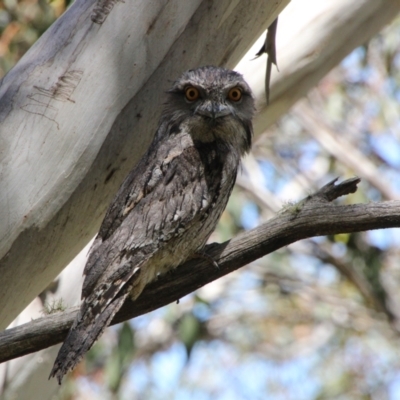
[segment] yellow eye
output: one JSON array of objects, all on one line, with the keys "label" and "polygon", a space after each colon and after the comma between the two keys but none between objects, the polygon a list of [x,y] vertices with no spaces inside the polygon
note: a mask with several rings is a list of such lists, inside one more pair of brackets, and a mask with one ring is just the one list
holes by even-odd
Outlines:
[{"label": "yellow eye", "polygon": [[185,90],[185,96],[188,101],[192,102],[198,99],[200,95],[199,90],[196,88],[192,86],[188,86]]},{"label": "yellow eye", "polygon": [[231,89],[230,90],[228,94],[228,99],[235,102],[239,101],[242,97],[242,91],[240,88],[236,87],[235,87]]}]

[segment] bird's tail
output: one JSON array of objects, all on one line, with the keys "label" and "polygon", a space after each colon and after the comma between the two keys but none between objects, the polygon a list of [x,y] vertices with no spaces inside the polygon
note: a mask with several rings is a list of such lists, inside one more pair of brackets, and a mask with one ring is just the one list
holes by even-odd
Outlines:
[{"label": "bird's tail", "polygon": [[101,313],[96,315],[92,313],[87,314],[83,317],[80,312],[77,317],[66,338],[58,354],[51,372],[49,378],[56,376],[60,385],[63,377],[63,376],[75,367],[79,363],[86,352],[87,352],[109,324],[114,316],[121,307],[129,293],[129,290],[124,290],[123,293],[112,301]]}]

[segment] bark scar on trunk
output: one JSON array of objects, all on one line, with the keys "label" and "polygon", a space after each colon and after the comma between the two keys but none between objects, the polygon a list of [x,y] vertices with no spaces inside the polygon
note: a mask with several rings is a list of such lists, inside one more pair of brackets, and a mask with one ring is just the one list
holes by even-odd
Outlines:
[{"label": "bark scar on trunk", "polygon": [[115,4],[119,2],[125,2],[122,0],[99,0],[93,11],[91,15],[91,19],[94,23],[101,24],[105,21],[107,17],[112,10]]}]

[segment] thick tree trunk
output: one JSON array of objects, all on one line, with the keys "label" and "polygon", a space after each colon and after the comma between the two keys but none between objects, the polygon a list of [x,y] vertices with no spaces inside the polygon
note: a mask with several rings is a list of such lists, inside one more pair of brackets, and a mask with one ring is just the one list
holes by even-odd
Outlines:
[{"label": "thick tree trunk", "polygon": [[143,1],[109,2],[113,7],[108,15],[92,9],[98,5],[92,0],[78,0],[38,41],[0,84],[0,141],[2,157],[0,204],[0,304],[0,328],[5,328],[18,314],[62,269],[96,233],[107,206],[122,180],[148,146],[154,133],[163,91],[184,70],[206,64],[234,66],[254,41],[273,20],[289,0],[215,1]]}]

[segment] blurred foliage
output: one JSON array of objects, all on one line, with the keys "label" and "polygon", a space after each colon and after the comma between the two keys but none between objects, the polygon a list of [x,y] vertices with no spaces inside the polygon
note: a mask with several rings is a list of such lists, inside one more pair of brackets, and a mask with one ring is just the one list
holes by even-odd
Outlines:
[{"label": "blurred foliage", "polygon": [[13,66],[54,21],[58,17],[64,12],[70,1],[62,0],[55,0],[51,1],[41,0],[4,0],[0,2],[0,78],[6,74]]},{"label": "blurred foliage", "polygon": [[[400,269],[400,230],[381,231],[315,238],[291,245],[197,291],[174,304],[108,330],[62,386],[58,399],[289,399],[297,400],[400,399],[399,299]],[[387,200],[400,195],[400,140],[400,20],[398,19],[364,46],[354,51],[282,119],[255,140],[252,153],[245,161],[236,187],[212,241],[224,241],[243,229],[249,229],[272,217],[286,202],[300,199],[338,175],[344,179],[358,174],[363,180],[357,193],[339,200],[345,203]],[[8,0],[0,3],[0,76],[4,75],[68,5],[68,1]]]}]

